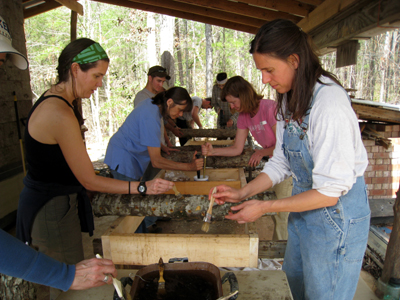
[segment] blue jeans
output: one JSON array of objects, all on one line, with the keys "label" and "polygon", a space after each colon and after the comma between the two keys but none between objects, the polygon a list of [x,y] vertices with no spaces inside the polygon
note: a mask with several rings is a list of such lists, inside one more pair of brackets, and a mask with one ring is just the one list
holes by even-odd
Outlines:
[{"label": "blue jeans", "polygon": [[[158,218],[159,217],[154,217],[146,216],[139,226],[135,233],[148,233],[148,232],[147,228],[155,224]],[[112,173],[113,178],[126,181],[139,181],[139,180],[131,178],[120,173],[114,170],[111,170],[110,168],[111,175]]]},{"label": "blue jeans", "polygon": [[[370,220],[370,215],[365,186],[364,177],[359,177],[351,190],[346,195],[339,198],[338,202],[335,206],[299,213],[290,213],[288,223],[288,239],[283,266],[283,270],[286,272],[288,280],[294,299],[335,300],[352,300],[355,293],[362,265],[362,261],[367,243]],[[366,205],[353,205],[353,201],[349,201],[351,197],[356,198],[358,203]]]},{"label": "blue jeans", "polygon": [[[288,220],[288,240],[283,265],[283,269],[286,273],[291,291],[294,299],[299,300],[307,299],[314,300],[349,300],[353,299],[356,289],[368,238],[370,219],[370,213],[364,177],[360,176],[346,195],[339,197],[338,202],[333,206],[298,213],[290,212]],[[283,142],[282,146],[285,156],[289,163],[293,179],[292,195],[296,195],[312,189],[313,181],[312,172],[314,167],[314,163],[307,134],[308,122],[312,105],[301,124],[302,130],[293,125],[293,121],[289,122],[290,116],[286,115],[287,124],[283,135]],[[321,87],[314,93],[313,104],[317,93]]]}]

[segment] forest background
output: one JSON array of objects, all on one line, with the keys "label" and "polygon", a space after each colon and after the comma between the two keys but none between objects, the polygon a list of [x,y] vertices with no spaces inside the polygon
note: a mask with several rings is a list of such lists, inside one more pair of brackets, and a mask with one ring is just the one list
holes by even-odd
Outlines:
[{"label": "forest background", "polygon": [[[109,139],[124,121],[133,108],[133,100],[137,92],[145,87],[147,79],[147,70],[154,65],[167,65],[171,75],[168,85],[185,87],[191,96],[210,97],[216,74],[225,71],[229,77],[239,75],[249,81],[265,98],[274,99],[275,94],[269,85],[262,84],[260,72],[256,69],[252,57],[249,53],[249,44],[254,35],[207,24],[111,5],[85,0],[81,0],[84,10],[84,16],[78,16],[77,37],[87,37],[99,42],[110,56],[110,63],[108,71],[103,80],[103,86],[94,93],[91,98],[82,102],[85,125],[88,129],[85,136],[88,149],[98,149],[103,153]],[[324,68],[337,75],[344,87],[356,90],[353,95],[357,98],[400,105],[399,80],[400,76],[399,29],[395,29],[367,40],[361,40],[356,65],[336,69],[336,56],[335,52],[319,57]],[[25,31],[33,97],[33,102],[57,80],[56,68],[58,64],[58,57],[62,50],[70,41],[70,9],[61,7],[25,20]],[[204,128],[216,128],[216,116],[213,110],[201,110],[200,117]],[[169,53],[173,56],[168,60],[164,53]]]}]

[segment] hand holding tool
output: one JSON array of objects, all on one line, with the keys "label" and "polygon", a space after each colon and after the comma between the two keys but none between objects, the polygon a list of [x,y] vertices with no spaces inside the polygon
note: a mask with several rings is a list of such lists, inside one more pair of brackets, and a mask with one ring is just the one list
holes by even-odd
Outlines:
[{"label": "hand holding tool", "polygon": [[166,294],[165,285],[165,281],[163,276],[164,270],[164,264],[162,259],[161,256],[158,263],[159,265],[159,275],[160,273],[158,284],[158,289],[157,293],[158,295],[162,295]]},{"label": "hand holding tool", "polygon": [[209,230],[210,225],[211,221],[212,214],[212,210],[215,198],[214,198],[213,194],[215,194],[217,189],[218,188],[214,187],[211,197],[208,210],[207,211],[206,215],[203,220],[205,222],[202,226],[201,230],[207,233]]},{"label": "hand holding tool", "polygon": [[[118,297],[122,300],[126,300],[123,294],[123,290],[121,281],[115,278],[110,274],[106,274],[106,278],[108,278],[108,276],[111,276],[113,280],[113,284],[116,291],[117,291]],[[102,259],[102,256],[100,254],[96,254],[96,258],[101,259]]]},{"label": "hand holding tool", "polygon": [[[200,179],[201,174],[200,176],[200,170],[197,170],[197,179]],[[195,153],[196,158],[199,159],[201,155],[197,153],[196,155]],[[204,177],[204,173],[203,171],[203,175]]]}]

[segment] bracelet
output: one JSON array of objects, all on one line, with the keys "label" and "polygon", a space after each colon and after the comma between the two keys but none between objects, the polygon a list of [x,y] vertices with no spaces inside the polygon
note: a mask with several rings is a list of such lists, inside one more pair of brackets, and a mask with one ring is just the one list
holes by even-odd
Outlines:
[{"label": "bracelet", "polygon": [[129,192],[129,196],[131,193],[131,181],[128,182]]}]

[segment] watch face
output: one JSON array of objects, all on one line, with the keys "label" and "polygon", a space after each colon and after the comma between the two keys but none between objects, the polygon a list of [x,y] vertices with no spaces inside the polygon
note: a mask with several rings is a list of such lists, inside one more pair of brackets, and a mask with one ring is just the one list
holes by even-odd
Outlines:
[{"label": "watch face", "polygon": [[144,193],[146,190],[145,186],[141,185],[139,185],[138,189],[140,193]]}]

